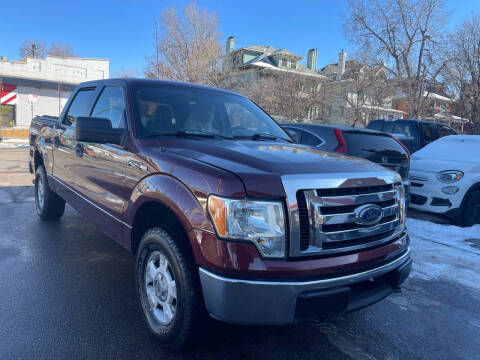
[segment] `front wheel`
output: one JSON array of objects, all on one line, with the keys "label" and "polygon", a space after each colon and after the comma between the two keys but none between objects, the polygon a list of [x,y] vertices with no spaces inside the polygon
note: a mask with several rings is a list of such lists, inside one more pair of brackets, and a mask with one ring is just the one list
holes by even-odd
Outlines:
[{"label": "front wheel", "polygon": [[56,194],[50,190],[44,166],[38,166],[35,176],[35,202],[38,216],[44,221],[57,220],[61,218],[64,212],[65,208],[65,201],[60,197]]},{"label": "front wheel", "polygon": [[164,345],[178,349],[195,341],[204,326],[206,318],[196,267],[186,245],[186,239],[174,239],[164,230],[160,228],[153,228],[146,232],[141,241],[137,255],[136,272],[136,285],[139,302],[142,308],[145,320],[152,334]]},{"label": "front wheel", "polygon": [[480,224],[480,189],[476,189],[469,194],[463,206],[461,217],[460,221],[459,221],[462,226],[468,227],[472,226],[476,224]]}]

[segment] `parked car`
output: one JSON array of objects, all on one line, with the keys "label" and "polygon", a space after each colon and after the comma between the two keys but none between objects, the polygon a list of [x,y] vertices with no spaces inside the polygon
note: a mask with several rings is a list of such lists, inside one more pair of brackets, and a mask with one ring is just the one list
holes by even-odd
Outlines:
[{"label": "parked car", "polygon": [[410,156],[409,152],[404,145],[392,136],[381,132],[367,129],[359,128],[313,124],[295,124],[283,124],[282,126],[297,143],[312,146],[324,151],[335,152],[366,159],[397,172],[401,175],[405,189],[408,203],[409,198],[408,174],[410,166]]},{"label": "parked car", "polygon": [[459,225],[468,226],[480,223],[480,156],[480,136],[468,135],[453,135],[439,139],[415,153],[412,157],[410,177],[411,183],[411,207],[420,210],[447,215],[455,220]]},{"label": "parked car", "polygon": [[368,124],[367,128],[380,131],[391,134],[401,141],[406,146],[410,152],[412,154],[432,142],[442,137],[450,135],[456,135],[457,133],[454,129],[444,123],[420,120],[408,119],[399,119],[397,120],[373,120]]},{"label": "parked car", "polygon": [[204,321],[207,314],[219,320],[235,323],[281,325],[362,308],[387,296],[407,278],[411,267],[409,240],[405,227],[404,193],[400,176],[368,161],[325,152],[293,143],[280,126],[250,100],[233,92],[190,84],[141,79],[110,79],[79,84],[58,119],[38,117],[32,120],[30,135],[30,170],[35,173],[35,196],[37,213],[42,220],[57,220],[62,216],[66,201],[136,256],[136,290],[145,323],[162,344],[177,348],[189,342],[205,330]]}]

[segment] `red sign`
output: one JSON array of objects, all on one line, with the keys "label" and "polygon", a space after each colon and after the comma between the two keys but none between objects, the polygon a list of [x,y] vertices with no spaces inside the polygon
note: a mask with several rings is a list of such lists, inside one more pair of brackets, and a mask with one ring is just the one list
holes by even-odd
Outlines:
[{"label": "red sign", "polygon": [[3,105],[10,104],[8,105],[13,105],[17,103],[17,87],[16,85],[4,84],[0,83],[0,104]]}]

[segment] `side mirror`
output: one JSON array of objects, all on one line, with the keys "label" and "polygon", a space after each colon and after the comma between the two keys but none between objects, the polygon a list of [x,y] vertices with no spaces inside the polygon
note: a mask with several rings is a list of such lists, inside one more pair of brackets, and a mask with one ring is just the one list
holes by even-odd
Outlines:
[{"label": "side mirror", "polygon": [[111,120],[104,118],[82,117],[77,117],[75,124],[75,136],[77,141],[83,142],[103,144],[113,144],[122,145],[125,129],[112,128]]}]

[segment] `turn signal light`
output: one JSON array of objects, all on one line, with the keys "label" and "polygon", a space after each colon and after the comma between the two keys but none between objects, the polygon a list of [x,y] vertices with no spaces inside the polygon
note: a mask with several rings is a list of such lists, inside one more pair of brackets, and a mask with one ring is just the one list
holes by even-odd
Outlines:
[{"label": "turn signal light", "polygon": [[225,200],[219,197],[211,196],[208,202],[208,208],[212,218],[215,224],[217,231],[220,236],[226,236],[226,217],[225,204]]}]

